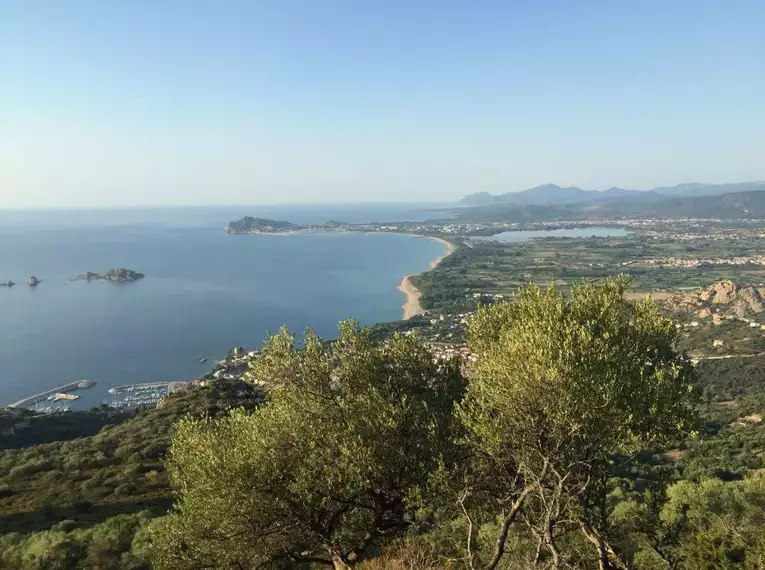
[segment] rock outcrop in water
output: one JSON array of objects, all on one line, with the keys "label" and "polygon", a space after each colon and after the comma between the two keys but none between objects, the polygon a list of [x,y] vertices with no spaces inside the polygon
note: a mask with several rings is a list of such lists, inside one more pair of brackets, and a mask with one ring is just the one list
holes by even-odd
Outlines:
[{"label": "rock outcrop in water", "polygon": [[145,275],[134,270],[121,268],[114,268],[102,274],[87,272],[78,276],[79,279],[88,280],[105,280],[119,282],[137,281],[145,276]]},{"label": "rock outcrop in water", "polygon": [[38,280],[35,276],[30,276],[28,280],[27,279],[27,284],[32,287],[38,286],[40,282],[39,278]]}]

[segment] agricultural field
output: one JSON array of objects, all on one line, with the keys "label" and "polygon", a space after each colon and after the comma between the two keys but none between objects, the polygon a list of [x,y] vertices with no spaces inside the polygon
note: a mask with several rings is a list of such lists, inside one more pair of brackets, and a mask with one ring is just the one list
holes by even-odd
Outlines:
[{"label": "agricultural field", "polygon": [[529,283],[544,285],[553,283],[564,288],[586,279],[595,280],[619,274],[629,275],[634,297],[650,293],[657,301],[675,292],[705,287],[722,280],[758,285],[765,284],[765,240],[759,230],[717,227],[704,233],[682,231],[634,231],[624,237],[557,238],[540,238],[505,243],[488,240],[469,240],[453,254],[445,259],[435,270],[415,277],[413,281],[422,292],[421,303],[427,308],[465,307],[464,299],[477,293],[511,295],[519,286]]}]

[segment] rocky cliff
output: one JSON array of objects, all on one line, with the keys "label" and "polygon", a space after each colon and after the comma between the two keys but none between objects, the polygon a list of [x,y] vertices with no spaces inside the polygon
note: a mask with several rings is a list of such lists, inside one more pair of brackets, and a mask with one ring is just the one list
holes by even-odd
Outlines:
[{"label": "rocky cliff", "polygon": [[763,291],[754,286],[739,285],[728,279],[696,292],[679,294],[664,302],[669,310],[681,312],[691,312],[701,318],[706,318],[729,315],[741,318],[746,318],[761,313],[765,308],[765,301],[763,297]]}]

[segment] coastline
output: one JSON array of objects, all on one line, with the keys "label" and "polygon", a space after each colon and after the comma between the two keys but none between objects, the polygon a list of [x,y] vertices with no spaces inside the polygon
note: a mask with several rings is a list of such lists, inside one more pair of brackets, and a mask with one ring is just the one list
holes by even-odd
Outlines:
[{"label": "coastline", "polygon": [[[421,296],[421,292],[411,281],[412,274],[403,277],[397,288],[401,292],[406,296],[406,302],[402,305],[403,315],[403,320],[407,320],[417,315],[422,315],[425,311],[420,304],[419,300]],[[436,258],[430,262],[428,270],[432,270],[445,258],[451,254],[456,250],[456,245],[444,238],[417,234],[403,234],[418,237],[432,239],[441,242],[446,246],[447,250],[445,254]]]},{"label": "coastline", "polygon": [[[301,230],[257,232],[228,232],[237,235],[264,235],[283,236],[306,235],[318,233],[363,233],[367,235],[382,234],[397,235],[436,240],[446,245],[446,253],[431,261],[427,271],[432,270],[446,257],[456,250],[456,245],[443,237],[396,231],[376,231],[354,230],[345,229],[329,232],[325,230]],[[407,298],[402,307],[404,321],[416,316],[426,313],[419,301],[421,294],[420,290],[412,283],[410,278],[417,274],[411,274],[403,277],[397,288]]]}]

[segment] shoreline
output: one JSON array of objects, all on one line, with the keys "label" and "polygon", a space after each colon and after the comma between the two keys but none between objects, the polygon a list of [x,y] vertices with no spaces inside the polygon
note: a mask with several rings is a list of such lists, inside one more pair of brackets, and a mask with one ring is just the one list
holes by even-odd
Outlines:
[{"label": "shoreline", "polygon": [[[269,232],[241,232],[245,235],[269,235],[282,236],[305,235],[320,233],[362,233],[366,235],[382,234],[391,235],[398,235],[435,240],[440,242],[446,246],[446,252],[430,262],[427,271],[433,270],[443,259],[455,251],[457,246],[446,238],[421,234],[393,231],[340,230],[331,232],[323,231],[312,231]],[[402,306],[403,320],[407,320],[415,316],[426,313],[420,304],[421,291],[411,282],[411,277],[418,274],[410,274],[402,278],[397,288],[407,299]],[[242,235],[235,231],[234,235]]]},{"label": "shoreline", "polygon": [[[417,274],[411,274],[403,277],[397,288],[402,293],[406,296],[406,301],[402,306],[403,316],[403,320],[407,320],[415,316],[424,314],[425,311],[420,304],[419,300],[422,293],[411,281],[411,277]],[[403,234],[409,236],[436,240],[444,244],[447,249],[445,254],[436,258],[430,262],[428,271],[435,269],[442,260],[453,253],[456,249],[456,245],[442,237],[414,234]]]}]

